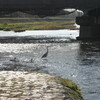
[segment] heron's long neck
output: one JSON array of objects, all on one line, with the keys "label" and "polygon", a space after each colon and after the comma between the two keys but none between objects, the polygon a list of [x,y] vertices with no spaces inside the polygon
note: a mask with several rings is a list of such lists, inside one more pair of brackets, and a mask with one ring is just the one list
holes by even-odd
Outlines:
[{"label": "heron's long neck", "polygon": [[48,46],[47,48],[47,53],[48,51]]}]

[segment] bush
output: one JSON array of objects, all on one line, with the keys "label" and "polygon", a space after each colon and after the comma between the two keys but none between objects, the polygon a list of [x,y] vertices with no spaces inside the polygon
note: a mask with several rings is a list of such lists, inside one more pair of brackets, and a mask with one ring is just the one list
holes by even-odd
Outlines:
[{"label": "bush", "polygon": [[3,31],[10,31],[10,29],[8,28],[4,28]]}]

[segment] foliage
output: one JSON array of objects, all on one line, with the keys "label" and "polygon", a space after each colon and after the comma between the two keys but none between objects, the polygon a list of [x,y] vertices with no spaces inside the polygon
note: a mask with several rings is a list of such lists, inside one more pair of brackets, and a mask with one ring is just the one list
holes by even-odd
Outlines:
[{"label": "foliage", "polygon": [[0,30],[9,31],[9,30],[16,31],[32,30],[50,30],[65,29],[76,29],[76,27],[74,25],[75,22],[73,21],[62,21],[64,22],[60,21],[62,22],[58,21],[60,22],[54,22],[42,21],[38,22],[40,21],[36,22],[37,21],[33,22],[21,23],[1,23],[0,26]]},{"label": "foliage", "polygon": [[73,82],[71,80],[65,79],[58,77],[56,80],[57,82],[63,85],[66,91],[65,95],[69,96],[69,97],[73,99],[71,100],[83,100],[82,94],[81,93],[81,89],[79,89],[77,85]]}]

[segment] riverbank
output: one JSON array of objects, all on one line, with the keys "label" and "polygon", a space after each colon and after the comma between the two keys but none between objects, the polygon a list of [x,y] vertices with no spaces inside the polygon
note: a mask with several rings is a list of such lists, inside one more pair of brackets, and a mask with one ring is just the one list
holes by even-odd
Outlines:
[{"label": "riverbank", "polygon": [[78,88],[76,84],[69,80],[60,78],[60,77],[55,76],[41,73],[37,73],[21,72],[5,71],[1,71],[0,74],[0,100],[31,100],[62,100],[83,100],[80,89]]},{"label": "riverbank", "polygon": [[75,23],[75,21],[57,21],[53,22],[45,21],[39,21],[41,22],[37,21],[33,21],[35,22],[28,22],[20,23],[22,22],[18,23],[0,23],[0,30],[8,31],[12,31],[19,32],[27,30],[50,30],[65,29],[69,29],[74,30],[79,29],[74,25]]}]

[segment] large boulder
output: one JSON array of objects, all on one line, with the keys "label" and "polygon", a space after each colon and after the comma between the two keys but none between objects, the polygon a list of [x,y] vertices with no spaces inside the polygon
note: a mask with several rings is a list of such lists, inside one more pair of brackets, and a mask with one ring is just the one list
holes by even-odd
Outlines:
[{"label": "large boulder", "polygon": [[1,71],[0,74],[0,100],[83,100],[82,96],[81,95],[80,89],[78,88],[76,84],[71,81],[67,79],[63,79],[59,77],[51,75],[41,73],[37,73],[21,72],[5,71]]}]

